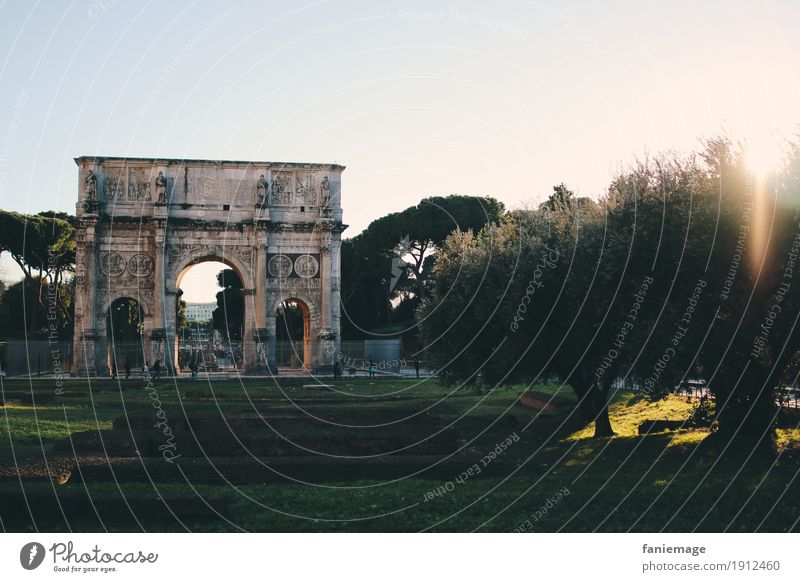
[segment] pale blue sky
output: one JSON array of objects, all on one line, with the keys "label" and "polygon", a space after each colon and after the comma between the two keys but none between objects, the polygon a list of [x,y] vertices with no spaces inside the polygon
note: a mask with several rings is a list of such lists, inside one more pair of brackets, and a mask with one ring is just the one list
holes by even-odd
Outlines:
[{"label": "pale blue sky", "polygon": [[[0,207],[31,212],[52,208],[74,212],[78,175],[72,158],[83,154],[335,162],[349,166],[343,176],[343,206],[350,236],[381,215],[404,208],[431,194],[491,194],[513,207],[541,200],[554,184],[564,181],[585,196],[601,194],[615,169],[645,151],[696,147],[698,138],[726,128],[736,136],[758,141],[774,130],[792,132],[800,119],[799,35],[800,5],[795,1],[527,2],[363,2],[144,2],[125,0],[0,2]],[[2,260],[2,275],[12,277],[14,269]]]}]

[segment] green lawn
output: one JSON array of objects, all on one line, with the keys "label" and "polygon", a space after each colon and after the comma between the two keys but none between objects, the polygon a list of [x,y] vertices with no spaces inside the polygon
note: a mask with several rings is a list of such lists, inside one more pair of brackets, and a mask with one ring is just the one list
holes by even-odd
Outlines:
[{"label": "green lawn", "polygon": [[[423,411],[453,425],[462,451],[443,459],[435,470],[407,477],[364,481],[344,475],[331,480],[317,479],[315,485],[293,484],[210,485],[191,483],[55,483],[57,478],[74,460],[52,453],[54,443],[72,432],[110,427],[115,418],[138,411],[153,411],[152,402],[138,379],[120,385],[109,381],[67,382],[59,395],[50,381],[4,381],[2,387],[6,405],[0,412],[0,495],[19,500],[22,493],[33,500],[89,494],[92,499],[111,498],[134,500],[178,496],[207,499],[221,514],[213,519],[176,519],[167,511],[148,511],[99,519],[95,513],[70,517],[68,525],[55,510],[50,520],[1,513],[4,530],[41,530],[182,531],[513,531],[518,528],[533,531],[798,531],[800,488],[796,477],[800,464],[800,439],[795,429],[780,430],[780,449],[775,456],[747,459],[741,450],[722,457],[699,445],[707,432],[688,429],[639,437],[637,427],[645,419],[686,419],[692,405],[675,396],[657,403],[635,402],[629,394],[620,394],[610,407],[617,438],[591,439],[591,430],[568,408],[546,416],[515,402],[521,387],[476,390],[443,386],[436,381],[342,379],[333,390],[303,388],[301,380],[264,381],[160,382],[158,396],[167,415],[233,413],[251,410],[289,410],[297,406],[313,411]],[[512,434],[518,437],[480,471],[459,482],[457,478]],[[536,387],[537,391],[571,397],[571,390],[549,385]],[[309,456],[301,461],[314,468],[318,458]]]}]

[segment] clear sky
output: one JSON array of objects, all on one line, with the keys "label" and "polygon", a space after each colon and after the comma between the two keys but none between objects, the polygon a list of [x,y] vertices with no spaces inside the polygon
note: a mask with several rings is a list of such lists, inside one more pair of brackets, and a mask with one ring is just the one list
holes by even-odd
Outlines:
[{"label": "clear sky", "polygon": [[[0,207],[19,211],[74,210],[77,194],[76,156],[93,155],[335,162],[348,166],[343,176],[343,208],[353,236],[373,219],[416,203],[424,196],[454,193],[496,196],[512,208],[544,199],[553,185],[563,181],[584,196],[601,194],[615,170],[643,152],[697,147],[698,138],[722,131],[757,143],[774,132],[794,133],[800,120],[800,3],[793,0],[559,2],[427,0],[416,2],[317,1],[255,2],[147,2],[126,0],[36,1],[0,1]],[[2,275],[12,279],[16,268],[1,260]]]}]

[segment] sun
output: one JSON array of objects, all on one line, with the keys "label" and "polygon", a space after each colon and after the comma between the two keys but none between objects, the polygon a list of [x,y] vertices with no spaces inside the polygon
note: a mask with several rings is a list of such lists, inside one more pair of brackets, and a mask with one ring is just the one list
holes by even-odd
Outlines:
[{"label": "sun", "polygon": [[778,140],[774,138],[760,137],[761,138],[748,139],[746,143],[745,156],[747,165],[750,170],[755,173],[757,177],[765,177],[779,168],[782,157],[782,152]]}]

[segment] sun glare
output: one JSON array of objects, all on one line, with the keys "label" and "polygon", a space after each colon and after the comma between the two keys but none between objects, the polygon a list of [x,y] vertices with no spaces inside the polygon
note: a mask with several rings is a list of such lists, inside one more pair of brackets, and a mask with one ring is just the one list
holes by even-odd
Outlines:
[{"label": "sun glare", "polygon": [[754,176],[753,209],[751,222],[752,244],[750,248],[751,262],[754,272],[758,272],[764,267],[763,262],[765,260],[769,241],[769,230],[771,219],[771,202],[772,198],[771,185],[775,183],[771,175],[780,168],[782,158],[781,141],[773,132],[772,136],[762,135],[748,140],[746,146],[746,160],[748,167]]},{"label": "sun glare", "polygon": [[755,173],[757,177],[764,177],[779,168],[782,154],[778,140],[774,138],[760,138],[747,140],[746,153],[746,159],[749,169]]}]

